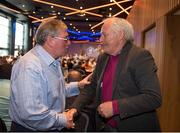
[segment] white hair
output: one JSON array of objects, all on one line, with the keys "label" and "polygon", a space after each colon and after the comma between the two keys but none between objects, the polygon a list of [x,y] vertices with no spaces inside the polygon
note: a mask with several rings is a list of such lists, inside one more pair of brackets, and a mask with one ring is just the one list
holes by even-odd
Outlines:
[{"label": "white hair", "polygon": [[109,21],[111,21],[112,22],[110,28],[111,30],[117,33],[122,30],[123,31],[124,31],[126,41],[133,41],[134,39],[134,30],[132,24],[131,24],[126,20],[121,18],[113,17],[112,18],[108,18],[104,20],[104,22]]}]

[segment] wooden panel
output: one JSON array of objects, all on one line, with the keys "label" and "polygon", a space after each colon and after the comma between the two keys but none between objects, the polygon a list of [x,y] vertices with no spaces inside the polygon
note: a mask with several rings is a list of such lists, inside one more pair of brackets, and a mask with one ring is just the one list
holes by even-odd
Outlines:
[{"label": "wooden panel", "polygon": [[144,37],[144,43],[145,41],[144,48],[145,48],[149,50],[154,58],[156,57],[156,33],[155,28],[157,27],[154,27],[150,29],[143,34],[145,34]]},{"label": "wooden panel", "polygon": [[[179,49],[180,51],[180,44],[179,46],[180,40],[180,34],[176,31],[180,31],[180,16],[169,16],[167,20],[167,37],[165,53],[166,53],[166,58],[164,66],[164,71],[166,72],[164,76],[165,77],[164,84],[166,90],[165,99],[165,105],[169,105],[163,107],[170,111],[169,112],[165,118],[167,117],[167,123],[163,125],[166,132],[167,131],[180,131],[180,121],[179,123],[180,115],[180,71],[180,54]],[[168,124],[168,128],[167,126]]]},{"label": "wooden panel", "polygon": [[[180,16],[173,16],[167,17],[167,14],[171,12],[179,6],[180,10],[180,0],[136,0],[134,6],[131,11],[129,17],[128,15],[128,20],[133,24],[135,31],[135,42],[138,46],[142,46],[145,41],[145,48],[149,49],[153,55],[157,64],[158,68],[158,76],[160,80],[161,90],[163,98],[163,102],[161,108],[158,109],[158,114],[162,131],[180,131],[180,121],[179,123],[180,115],[180,51],[180,33],[179,35],[180,27]],[[146,31],[155,23],[155,29],[148,31],[144,37],[146,38],[143,42],[143,36]]]},{"label": "wooden panel", "polygon": [[164,15],[174,8],[177,7],[178,4],[180,4],[179,0],[136,0],[132,9],[131,10],[129,15],[127,19],[132,23],[132,24],[137,26],[137,31],[141,31],[145,29],[153,23],[160,17]]}]

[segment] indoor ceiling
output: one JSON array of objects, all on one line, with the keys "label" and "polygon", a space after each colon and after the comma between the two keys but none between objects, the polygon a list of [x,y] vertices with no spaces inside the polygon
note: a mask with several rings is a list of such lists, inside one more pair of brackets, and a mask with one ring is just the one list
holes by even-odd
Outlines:
[{"label": "indoor ceiling", "polygon": [[37,25],[44,19],[46,19],[52,17],[56,18],[61,19],[66,23],[71,30],[78,32],[98,32],[100,31],[101,23],[102,20],[108,17],[117,16],[117,17],[126,18],[128,15],[132,7],[135,0],[1,0],[0,2],[1,10],[6,10],[13,9],[16,11],[10,11],[11,13],[14,12],[17,16],[22,19],[24,14],[26,16],[31,20],[33,24]]},{"label": "indoor ceiling", "polygon": [[[4,3],[8,2],[10,4],[6,5],[11,7],[9,8],[13,8],[30,17],[33,22],[34,20],[34,23],[39,22],[39,19],[44,19],[50,17],[57,16],[57,18],[63,19],[72,29],[76,29],[80,31],[91,31],[91,28],[103,20],[103,19],[117,14],[117,16],[122,18],[126,18],[135,0],[3,0],[7,2],[2,2],[0,3]],[[99,30],[99,26],[98,26],[94,28],[94,31]],[[15,6],[16,8],[12,7]]]}]

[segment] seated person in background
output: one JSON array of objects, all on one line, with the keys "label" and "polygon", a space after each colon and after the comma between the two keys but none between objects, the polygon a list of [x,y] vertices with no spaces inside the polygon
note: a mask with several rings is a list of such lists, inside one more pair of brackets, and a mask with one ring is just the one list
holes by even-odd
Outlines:
[{"label": "seated person in background", "polygon": [[[80,116],[75,120],[75,129],[68,130],[71,132],[72,131],[79,132],[94,131],[95,127],[94,129],[94,115],[92,111],[89,107],[89,105],[87,105],[87,108],[83,109]],[[68,73],[67,77],[67,81],[68,83],[70,82],[74,82],[82,80],[83,76],[83,74],[77,70],[70,70]],[[75,100],[77,96],[72,96],[74,97],[68,97],[66,100],[66,108],[69,108]],[[93,74],[89,74],[88,77],[91,78],[89,77]]]},{"label": "seated person in background", "polygon": [[[74,82],[76,82],[82,80],[82,76],[81,73],[75,70],[71,70],[68,72],[67,79],[67,83]],[[71,97],[67,97],[66,100],[66,108],[69,108],[71,104],[72,104],[76,97],[77,96],[73,96]]]},{"label": "seated person in background", "polygon": [[8,131],[10,131],[11,121],[11,120],[8,113],[9,104],[10,88],[10,80],[8,79],[0,79],[0,117],[5,123],[7,130]]},{"label": "seated person in background", "polygon": [[79,71],[75,70],[70,70],[68,73],[67,80],[68,84],[69,82],[73,82],[82,80],[82,75]]}]

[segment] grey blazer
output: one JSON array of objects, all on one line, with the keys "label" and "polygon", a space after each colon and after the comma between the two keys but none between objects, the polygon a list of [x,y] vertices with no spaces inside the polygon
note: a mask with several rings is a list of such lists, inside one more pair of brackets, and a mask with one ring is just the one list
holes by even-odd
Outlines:
[{"label": "grey blazer", "polygon": [[[158,78],[156,73],[157,69],[153,58],[149,51],[138,47],[129,42],[127,42],[121,51],[119,58],[113,83],[113,93],[112,100],[118,100],[119,110],[120,110],[120,114],[112,117],[118,122],[117,130],[120,131],[160,131],[159,123],[157,118],[155,109],[161,105],[162,100],[160,92],[160,87]],[[96,108],[101,103],[101,91],[103,74],[109,59],[109,55],[104,53],[98,57],[97,64],[92,76],[91,83],[85,87],[75,101],[72,107],[76,107],[79,111],[93,99]],[[96,123],[97,131],[101,130],[105,125],[103,118],[99,116],[97,111],[96,116]]]}]

